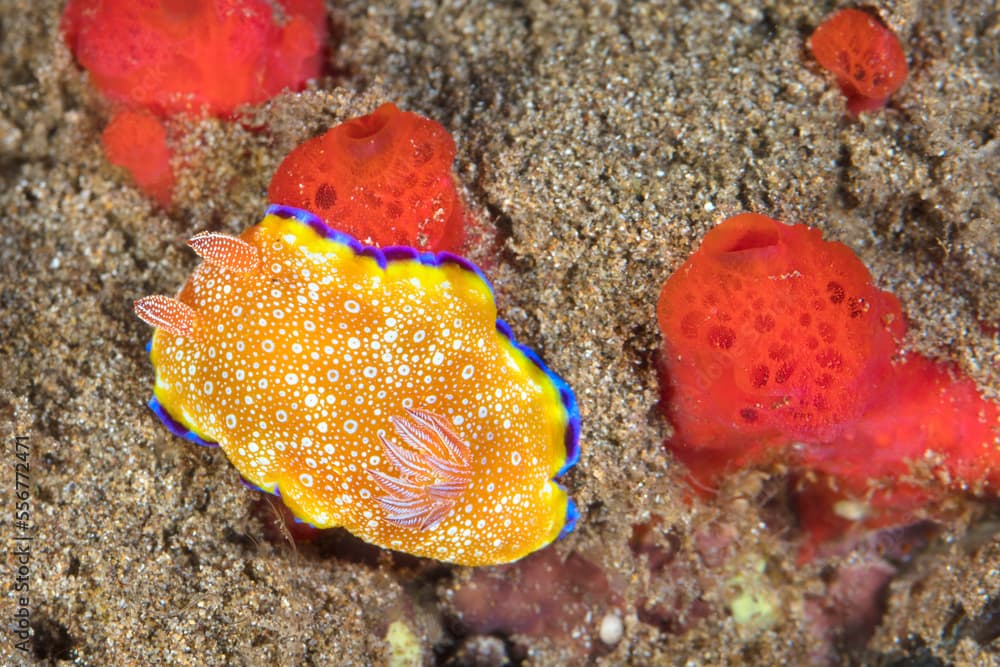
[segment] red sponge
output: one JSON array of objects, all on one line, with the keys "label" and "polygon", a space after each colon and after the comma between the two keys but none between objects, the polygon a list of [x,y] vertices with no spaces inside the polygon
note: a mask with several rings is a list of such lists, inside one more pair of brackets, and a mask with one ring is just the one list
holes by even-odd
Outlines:
[{"label": "red sponge", "polygon": [[857,526],[863,529],[902,524],[926,514],[948,490],[995,494],[1000,487],[1000,405],[984,399],[970,379],[959,376],[954,368],[914,354],[898,365],[879,389],[879,397],[862,417],[850,424],[834,443],[813,443],[797,448],[796,467],[811,471],[798,482],[794,496],[802,529],[809,536],[802,555],[808,557],[823,543]]},{"label": "red sponge", "polygon": [[[80,64],[88,70],[96,87],[112,100],[134,107],[139,106],[161,114],[203,110],[213,115],[228,116],[240,105],[266,100],[286,88],[301,89],[309,79],[320,75],[321,51],[326,36],[325,11],[322,0],[148,0],[129,2],[111,0],[68,0],[60,28]],[[279,18],[273,6],[281,9]]]},{"label": "red sponge", "polygon": [[330,226],[375,246],[405,245],[433,251],[458,250],[463,238],[464,213],[452,179],[451,168],[456,152],[454,141],[440,124],[413,113],[400,111],[394,104],[386,103],[369,115],[350,120],[299,146],[286,157],[273,176],[268,192],[269,202],[305,209],[323,218]]},{"label": "red sponge", "polygon": [[889,371],[891,357],[905,328],[898,299],[872,286],[870,273],[847,246],[823,240],[820,232],[802,225],[788,226],[761,215],[744,214],[728,219],[706,235],[701,247],[663,286],[657,309],[660,327],[665,337],[665,363],[674,395],[669,411],[679,439],[692,446],[726,448],[749,437],[758,442],[763,438],[829,440],[839,435],[844,423],[860,415],[873,398],[873,390]]},{"label": "red sponge", "polygon": [[856,479],[861,481],[905,475],[913,469],[913,465],[922,466],[953,489],[981,491],[1000,483],[1000,450],[997,439],[1000,426],[1000,406],[983,398],[971,380],[961,376],[949,365],[936,363],[920,355],[912,355],[896,366],[886,382],[878,388],[878,398],[861,417],[851,424],[835,442],[801,449],[801,465],[832,475],[841,480]]}]

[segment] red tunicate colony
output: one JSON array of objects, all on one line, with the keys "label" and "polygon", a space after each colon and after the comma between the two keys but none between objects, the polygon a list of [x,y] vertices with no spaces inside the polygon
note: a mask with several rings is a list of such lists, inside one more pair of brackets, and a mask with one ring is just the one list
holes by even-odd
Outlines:
[{"label": "red tunicate colony", "polygon": [[[145,0],[138,2],[69,0],[60,25],[67,43],[94,83],[118,111],[101,137],[109,161],[128,170],[141,189],[163,206],[169,206],[175,181],[166,129],[159,118],[186,112],[232,117],[240,106],[260,102],[286,89],[298,90],[320,74],[326,32],[324,3],[320,0]],[[306,209],[321,217],[332,227],[376,246],[407,245],[430,251],[458,250],[463,240],[465,215],[450,172],[456,151],[454,141],[440,124],[386,103],[370,114],[348,121],[299,146],[282,162],[269,187],[269,201]]]},{"label": "red tunicate colony", "polygon": [[[956,378],[955,370],[917,355],[899,355],[898,344],[906,329],[897,298],[873,286],[870,273],[847,246],[823,240],[820,231],[801,225],[786,225],[761,215],[743,213],[725,221],[706,235],[701,247],[663,286],[656,313],[664,336],[665,407],[676,432],[667,444],[702,484],[710,485],[733,468],[779,461],[809,473],[797,487],[804,526],[816,542],[840,533],[854,518],[869,526],[903,522],[916,507],[944,494],[943,487],[984,491],[1000,483],[1000,411],[997,404],[983,399],[970,379]],[[907,474],[916,481],[883,485]],[[931,485],[932,478],[946,480],[944,485]],[[862,508],[862,516],[843,517]]]},{"label": "red tunicate colony", "polygon": [[837,12],[816,28],[809,40],[810,47],[817,61],[835,76],[838,84],[846,98],[848,111],[853,115],[883,107],[890,96],[902,86],[908,74],[907,62],[898,38],[871,14],[858,9],[844,9]]},{"label": "red tunicate colony", "polygon": [[168,146],[166,130],[163,124],[149,112],[125,110],[115,115],[102,134],[102,143],[108,162],[127,169],[140,189],[162,206],[169,207],[175,180],[170,164],[172,152]]},{"label": "red tunicate colony", "polygon": [[416,114],[399,110],[395,105],[386,102],[371,114],[347,121],[300,145],[285,158],[274,174],[268,192],[269,202],[305,209],[321,217],[331,227],[349,234],[370,245],[380,246],[405,245],[431,251],[458,250],[463,238],[464,212],[451,175],[451,167],[456,151],[453,139],[440,124]]},{"label": "red tunicate colony", "polygon": [[[264,101],[285,89],[298,90],[320,74],[326,34],[325,8],[322,0],[146,0],[131,2],[108,0],[69,0],[62,15],[61,30],[77,61],[87,70],[94,85],[122,113],[145,111],[164,117],[186,112],[230,118],[240,106]],[[149,137],[153,117],[130,113],[112,121],[116,128],[103,142],[122,149],[108,158],[130,170],[140,187],[163,205],[170,201],[169,190],[164,194],[162,178],[150,187],[147,178],[135,171],[131,163],[157,161],[154,171],[169,170],[170,152],[164,152],[158,139],[153,149],[140,142],[132,146],[137,155],[122,159],[123,137]]]}]

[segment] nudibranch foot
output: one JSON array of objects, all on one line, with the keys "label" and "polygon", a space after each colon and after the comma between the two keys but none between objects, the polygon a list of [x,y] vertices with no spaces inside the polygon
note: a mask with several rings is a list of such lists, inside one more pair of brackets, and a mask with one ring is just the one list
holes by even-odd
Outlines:
[{"label": "nudibranch foot", "polygon": [[573,532],[580,518],[580,514],[575,501],[569,497],[567,505],[566,516],[565,523],[557,539],[561,539]]},{"label": "nudibranch foot", "polygon": [[262,222],[235,239],[214,233],[197,235],[191,245],[205,259],[174,300],[161,296],[137,302],[138,315],[158,327],[149,351],[157,372],[153,408],[173,433],[219,443],[248,485],[278,495],[296,517],[317,528],[341,526],[371,544],[470,566],[515,561],[571,531],[580,514],[564,488],[554,481],[579,459],[580,416],[572,390],[530,350],[515,341],[508,325],[497,318],[493,288],[477,266],[455,255],[423,253],[408,247],[373,248],[331,228],[311,213],[284,206],[271,206]]}]

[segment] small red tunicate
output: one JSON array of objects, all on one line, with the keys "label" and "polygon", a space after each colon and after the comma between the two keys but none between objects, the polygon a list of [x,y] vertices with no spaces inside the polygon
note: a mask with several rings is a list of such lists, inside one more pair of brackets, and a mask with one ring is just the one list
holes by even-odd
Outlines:
[{"label": "small red tunicate", "polygon": [[456,151],[453,139],[439,123],[410,112],[401,111],[394,104],[385,103],[370,114],[343,123],[295,148],[278,167],[269,186],[269,202],[305,209],[320,217],[333,228],[351,235],[365,243],[381,247],[403,245],[431,251],[457,250],[463,240],[465,215],[454,184],[451,170]]},{"label": "small red tunicate", "polygon": [[168,146],[165,128],[157,118],[147,112],[131,111],[122,111],[115,116],[102,133],[102,142],[106,156],[111,163],[125,168],[142,191],[164,207],[169,206],[175,179],[170,163],[172,152]]},{"label": "small red tunicate", "polygon": [[906,58],[896,35],[871,14],[858,9],[843,9],[833,15],[816,28],[809,40],[810,47],[817,61],[835,76],[838,84],[847,99],[848,110],[854,114],[883,107],[889,97],[902,86],[908,74]]},{"label": "small red tunicate", "polygon": [[145,0],[134,2],[99,0],[69,0],[62,16],[61,31],[78,62],[88,71],[95,86],[112,101],[133,108],[140,107],[162,115],[188,111],[230,116],[238,106],[264,101],[286,88],[298,90],[320,74],[326,32],[325,9],[322,0]]}]

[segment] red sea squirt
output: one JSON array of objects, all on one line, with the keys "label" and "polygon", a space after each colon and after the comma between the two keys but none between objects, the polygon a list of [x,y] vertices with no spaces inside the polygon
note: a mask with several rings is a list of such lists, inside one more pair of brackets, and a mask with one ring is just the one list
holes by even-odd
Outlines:
[{"label": "red sea squirt", "polygon": [[845,245],[824,241],[819,231],[800,225],[785,225],[760,215],[744,214],[728,219],[707,234],[701,247],[663,286],[657,310],[664,341],[665,405],[676,432],[668,445],[703,485],[711,485],[730,469],[777,460],[806,473],[795,487],[800,519],[812,545],[840,534],[853,522],[869,527],[906,523],[922,507],[951,491],[994,492],[1000,479],[1000,406],[981,397],[971,379],[957,377],[952,368],[913,354],[900,359],[898,342],[906,332],[899,301],[873,286],[869,272]]},{"label": "red sea squirt", "polygon": [[833,443],[804,449],[802,463],[812,469],[835,475],[838,479],[882,477],[904,474],[908,471],[904,461],[916,453],[933,452],[940,460],[928,462],[945,482],[957,489],[970,488],[977,491],[996,486],[1000,479],[996,443],[1000,405],[982,398],[972,380],[960,376],[953,366],[934,362],[920,355],[912,354],[894,366],[888,381],[879,386],[879,398]]},{"label": "red sea squirt", "polygon": [[854,9],[843,9],[833,15],[816,28],[809,40],[810,47],[817,61],[835,76],[838,84],[847,99],[848,110],[853,114],[882,108],[890,96],[902,86],[908,74],[907,62],[898,38],[876,18],[865,11]]},{"label": "red sea squirt", "polygon": [[437,252],[458,250],[463,239],[464,211],[454,185],[451,168],[456,152],[454,141],[441,124],[416,114],[399,110],[394,104],[385,103],[368,115],[349,120],[298,146],[281,163],[272,179],[268,193],[269,201],[310,211],[330,226],[377,247],[404,245]]},{"label": "red sea squirt", "polygon": [[[287,88],[297,90],[321,73],[323,43],[326,37],[325,10],[321,0],[280,0],[274,4],[259,0],[145,0],[134,2],[118,2],[110,0],[69,0],[60,23],[63,34],[78,62],[88,71],[95,86],[112,101],[132,108],[141,107],[162,115],[204,111],[215,116],[229,116],[241,105],[264,101]],[[273,4],[280,8],[284,16],[278,21]]]},{"label": "red sea squirt", "polygon": [[758,214],[739,214],[707,233],[701,247],[663,286],[657,309],[660,327],[665,337],[665,361],[675,395],[669,406],[678,441],[697,448],[745,449],[749,442],[783,441],[789,438],[829,439],[838,435],[843,423],[860,415],[872,396],[872,389],[888,371],[902,323],[898,300],[872,286],[870,273],[844,244],[824,242],[820,232],[802,225],[788,226]]}]

